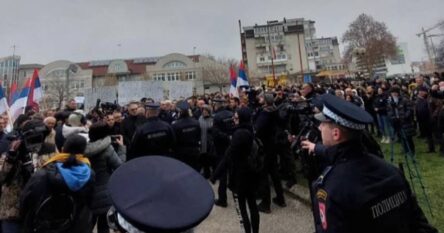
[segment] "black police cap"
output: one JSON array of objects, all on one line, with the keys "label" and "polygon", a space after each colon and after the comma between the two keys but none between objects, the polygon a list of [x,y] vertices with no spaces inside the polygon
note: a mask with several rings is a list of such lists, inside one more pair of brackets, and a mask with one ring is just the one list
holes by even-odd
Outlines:
[{"label": "black police cap", "polygon": [[190,106],[187,101],[179,101],[176,105],[177,108],[183,111],[185,111],[189,109],[190,107]]},{"label": "black police cap", "polygon": [[118,213],[129,223],[133,226],[142,231],[151,232],[181,232],[193,228],[206,218],[209,214],[214,204],[214,195],[211,186],[202,176],[189,166],[177,160],[162,156],[144,156],[132,160],[120,166],[112,175],[109,181],[108,187],[111,199],[114,206]]},{"label": "black police cap", "polygon": [[369,124],[373,122],[373,119],[371,115],[363,109],[352,103],[342,99],[334,95],[329,94],[325,94],[321,96],[321,100],[324,106],[321,113],[316,114],[315,118],[322,122],[328,121],[329,122],[333,122],[344,127],[349,128],[355,130],[363,130],[366,124]]},{"label": "black police cap", "polygon": [[145,106],[145,108],[150,109],[158,109],[160,108],[160,104],[158,103],[146,103]]}]

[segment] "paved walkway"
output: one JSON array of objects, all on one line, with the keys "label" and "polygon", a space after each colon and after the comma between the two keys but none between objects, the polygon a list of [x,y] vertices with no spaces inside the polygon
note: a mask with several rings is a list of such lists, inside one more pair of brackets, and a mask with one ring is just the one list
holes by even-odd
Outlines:
[{"label": "paved walkway", "polygon": [[[286,194],[287,207],[281,208],[275,205],[272,205],[272,213],[268,214],[260,213],[260,232],[267,233],[313,233],[314,231],[312,213],[308,206],[291,197]],[[244,232],[240,225],[238,216],[235,209],[231,192],[228,192],[228,208],[222,208],[215,205],[209,217],[196,228],[194,233],[242,233]],[[212,187],[215,191],[215,186]]]}]

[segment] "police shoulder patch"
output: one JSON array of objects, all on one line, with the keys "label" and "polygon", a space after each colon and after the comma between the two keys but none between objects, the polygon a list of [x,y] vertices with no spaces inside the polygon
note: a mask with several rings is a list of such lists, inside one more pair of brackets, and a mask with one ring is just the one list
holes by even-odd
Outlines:
[{"label": "police shoulder patch", "polygon": [[327,220],[326,209],[326,202],[328,194],[325,189],[318,189],[316,196],[318,200],[319,216],[321,221],[322,227],[323,230],[327,230],[328,226]]},{"label": "police shoulder patch", "polygon": [[327,198],[327,194],[328,195],[326,191],[323,189],[318,189],[317,193],[316,194],[317,199],[320,200],[324,201],[325,202]]}]

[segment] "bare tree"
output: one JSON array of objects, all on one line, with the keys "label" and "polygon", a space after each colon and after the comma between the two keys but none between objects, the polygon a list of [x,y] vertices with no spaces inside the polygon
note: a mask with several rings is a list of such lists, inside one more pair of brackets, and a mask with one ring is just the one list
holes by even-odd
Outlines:
[{"label": "bare tree", "polygon": [[45,94],[47,97],[47,102],[48,100],[50,106],[52,107],[54,106],[60,109],[62,108],[62,105],[65,99],[67,99],[66,97],[67,93],[66,88],[66,82],[62,80],[56,80],[50,79],[52,80],[46,80],[44,85],[48,88],[45,88]]},{"label": "bare tree", "polygon": [[362,13],[358,18],[349,25],[349,29],[343,34],[342,42],[346,44],[345,56],[346,60],[351,60],[352,54],[359,50],[360,61],[370,76],[371,78],[374,73],[374,66],[383,59],[395,56],[397,51],[396,40],[395,38],[388,30],[385,23],[376,21],[370,16]]},{"label": "bare tree", "polygon": [[216,58],[211,55],[203,55],[210,60],[202,66],[203,80],[206,85],[217,86],[221,93],[224,87],[230,84],[230,78],[229,67],[234,66],[236,71],[238,68],[238,62],[234,59],[220,58]]},{"label": "bare tree", "polygon": [[[441,39],[438,46],[436,53],[436,62],[437,68],[442,70],[443,72],[444,70],[444,39]],[[444,19],[441,23],[440,29],[444,32]]]}]

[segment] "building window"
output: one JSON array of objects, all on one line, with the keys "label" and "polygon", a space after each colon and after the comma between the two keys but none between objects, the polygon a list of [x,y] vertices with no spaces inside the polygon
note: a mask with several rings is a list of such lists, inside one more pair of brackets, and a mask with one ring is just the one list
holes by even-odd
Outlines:
[{"label": "building window", "polygon": [[84,88],[84,80],[81,80],[80,84],[80,88]]},{"label": "building window", "polygon": [[196,78],[195,72],[193,71],[189,72],[185,72],[185,78],[188,80],[195,80]]},{"label": "building window", "polygon": [[259,60],[261,62],[265,62],[265,58],[264,57],[260,57]]},{"label": "building window", "polygon": [[164,65],[163,67],[166,68],[174,68],[172,69],[178,68],[182,68],[186,67],[186,64],[180,61],[174,61],[170,62]]},{"label": "building window", "polygon": [[175,79],[175,74],[177,73],[167,73],[167,81],[174,81]]}]

